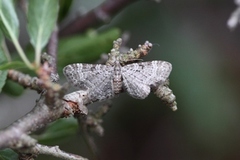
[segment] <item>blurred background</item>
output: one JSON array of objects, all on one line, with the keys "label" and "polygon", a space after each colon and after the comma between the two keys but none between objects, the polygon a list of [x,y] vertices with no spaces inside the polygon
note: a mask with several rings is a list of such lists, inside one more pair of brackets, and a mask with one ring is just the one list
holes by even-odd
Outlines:
[{"label": "blurred background", "polygon": [[[174,113],[153,94],[143,100],[134,99],[125,93],[112,100],[112,108],[104,117],[103,127],[105,131],[103,137],[94,136],[100,158],[106,160],[110,159],[119,160],[138,160],[149,159],[153,160],[166,159],[173,160],[177,159],[184,160],[188,159],[201,160],[223,160],[227,159],[236,160],[240,159],[240,128],[238,122],[240,122],[240,100],[239,95],[240,83],[240,25],[234,30],[230,30],[227,26],[227,22],[231,14],[237,7],[232,0],[183,0],[179,1],[169,0],[162,0],[159,4],[152,1],[139,1],[130,5],[114,17],[109,23],[102,26],[99,30],[106,30],[113,27],[120,29],[121,33],[127,33],[129,37],[126,46],[134,48],[148,40],[155,45],[149,55],[143,58],[145,61],[162,60],[172,63],[173,70],[170,76],[170,86],[177,98],[178,110]],[[0,96],[1,103],[0,127],[4,128],[29,111],[34,105],[38,95],[32,91],[26,91],[22,96],[16,97],[5,95]],[[75,134],[59,144],[61,149],[93,159],[93,157],[80,133]],[[74,0],[71,8],[70,15],[78,14],[79,10],[86,12],[97,6],[104,1],[90,1]],[[56,159],[51,157],[39,156],[39,159]]]}]

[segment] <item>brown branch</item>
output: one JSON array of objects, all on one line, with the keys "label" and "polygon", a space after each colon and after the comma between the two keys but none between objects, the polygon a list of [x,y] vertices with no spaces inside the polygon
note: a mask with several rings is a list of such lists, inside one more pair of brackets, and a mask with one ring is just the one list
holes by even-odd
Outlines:
[{"label": "brown branch", "polygon": [[8,70],[8,79],[10,79],[16,82],[26,88],[29,88],[35,90],[39,93],[43,91],[42,87],[42,83],[41,80],[36,77],[31,77],[28,75],[27,75],[15,70]]},{"label": "brown branch", "polygon": [[99,6],[93,10],[92,10],[83,16],[79,17],[78,17],[72,22],[63,28],[60,32],[60,36],[68,36],[72,35],[76,33],[80,33],[85,31],[85,30],[89,28],[98,26],[102,24],[103,23],[107,23],[110,21],[111,17],[118,13],[119,12],[124,8],[130,4],[137,1],[138,0],[107,0]]},{"label": "brown branch", "polygon": [[[22,85],[26,87],[30,87],[36,89],[41,88],[46,89],[45,93],[36,104],[32,111],[31,111],[26,115],[5,129],[0,132],[0,149],[8,147],[11,148],[16,148],[16,149],[24,147],[30,147],[35,145],[36,141],[27,135],[33,132],[62,117],[74,116],[76,114],[82,114],[87,115],[87,110],[85,104],[89,103],[88,98],[87,100],[88,95],[87,91],[80,91],[67,95],[63,97],[63,92],[65,88],[55,83],[50,82],[49,76],[47,71],[41,70],[42,66],[39,71],[39,77],[42,79],[34,78],[34,80],[29,76],[14,70],[9,70],[8,74],[8,78],[14,80]],[[53,99],[48,101],[46,106],[46,99]]]},{"label": "brown branch", "polygon": [[[25,116],[20,119],[4,130],[3,129],[0,133],[0,148],[7,148],[5,147],[14,148],[30,147],[36,144],[34,142],[30,143],[29,144],[29,139],[31,139],[32,138],[26,139],[25,137],[29,134],[45,126],[49,123],[59,118],[63,111],[59,110],[61,109],[55,110],[49,110],[48,106],[42,104],[42,102],[38,102],[38,103],[31,112],[30,112]],[[33,141],[33,140],[34,139],[30,140]]]},{"label": "brown branch", "polygon": [[[26,115],[15,122],[7,128],[1,131],[0,134],[0,149],[8,147],[11,148],[16,148],[29,147],[34,145],[35,141],[26,135],[38,130],[39,129],[56,120],[63,117],[74,116],[75,114],[80,115],[78,114],[86,115],[87,111],[86,107],[84,107],[84,103],[89,103],[90,102],[86,101],[84,97],[81,97],[81,95],[86,95],[88,94],[84,91],[79,91],[66,95],[63,100],[59,99],[54,102],[62,105],[60,106],[50,107],[44,104],[45,100],[44,99],[40,99],[37,103],[33,110],[31,111]],[[73,97],[70,104],[70,100],[66,100],[64,99],[69,99],[69,97]],[[31,144],[30,142],[29,140],[31,140]]]},{"label": "brown branch", "polygon": [[[79,124],[82,125],[83,133],[86,133],[85,137],[87,141],[91,146],[95,154],[96,152],[93,141],[91,137],[87,135],[89,127],[91,128],[101,135],[103,132],[101,125],[101,117],[109,110],[109,106],[102,107],[100,111],[93,116],[88,119],[86,117],[88,111],[85,105],[98,100],[99,99],[95,99],[88,93],[90,89],[86,90],[82,90],[63,96],[67,88],[52,82],[50,75],[52,71],[51,66],[46,62],[36,71],[40,79],[36,78],[33,82],[32,78],[17,71],[9,70],[8,74],[8,78],[12,79],[26,87],[29,87],[34,89],[41,88],[44,92],[44,93],[36,104],[32,111],[5,129],[0,132],[0,149],[8,147],[9,148],[13,148],[21,153],[22,150],[25,154],[26,149],[27,150],[32,153],[31,149],[35,149],[40,146],[37,144],[35,139],[31,138],[28,134],[33,132],[62,117],[67,117],[72,115],[78,118]],[[117,59],[125,65],[127,63],[132,63],[136,60],[142,56],[146,55],[152,47],[151,43],[147,42],[143,45],[140,45],[136,52],[131,50],[127,53],[120,53],[118,50],[120,46],[120,40],[118,41],[114,41],[114,48],[109,55],[109,60],[113,55],[112,60]],[[167,82],[156,88],[154,88],[155,94],[170,106],[174,110],[178,109],[176,107],[175,97],[172,92],[168,87],[168,83]],[[52,149],[58,152],[62,152],[56,147],[52,147],[54,148],[49,148],[48,152]],[[46,154],[46,150],[42,152]],[[82,115],[86,118],[84,120]],[[69,155],[68,153],[65,154]]]}]

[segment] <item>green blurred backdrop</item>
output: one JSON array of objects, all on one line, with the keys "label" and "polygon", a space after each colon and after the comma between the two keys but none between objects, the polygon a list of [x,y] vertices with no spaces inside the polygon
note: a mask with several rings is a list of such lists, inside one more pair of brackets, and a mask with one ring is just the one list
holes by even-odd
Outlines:
[{"label": "green blurred backdrop", "polygon": [[173,70],[170,77],[170,86],[177,97],[178,107],[178,112],[173,112],[168,108],[153,94],[144,100],[136,100],[124,94],[113,101],[113,107],[105,117],[103,125],[105,129],[105,136],[101,138],[96,138],[97,143],[102,159],[112,159],[116,160],[125,159],[141,160],[146,159],[156,160],[165,159],[171,160],[202,159],[220,160],[231,159],[240,159],[240,128],[238,124],[240,120],[240,100],[239,96],[240,68],[240,47],[239,42],[240,38],[240,25],[235,31],[230,31],[226,25],[228,19],[231,14],[236,8],[233,1],[229,0],[197,0],[193,1],[189,0],[176,1],[172,0],[167,1],[165,0],[158,4],[147,1],[141,1],[130,6],[123,11],[106,27],[114,26],[130,33],[130,39],[127,45],[133,48],[147,40],[155,44],[151,52],[144,60],[165,60],[171,62],[173,66]]},{"label": "green blurred backdrop", "polygon": [[[236,160],[240,159],[240,128],[238,124],[240,120],[240,75],[240,26],[233,31],[228,30],[226,23],[229,17],[236,8],[233,0],[183,0],[179,1],[169,0],[164,0],[160,3],[156,3],[151,1],[142,1],[132,4],[115,17],[109,24],[104,25],[101,29],[103,30],[108,28],[117,27],[123,32],[127,31],[131,36],[126,46],[134,48],[148,40],[154,44],[152,51],[144,60],[165,60],[173,64],[173,70],[170,76],[170,87],[174,92],[177,97],[178,107],[178,111],[173,112],[162,103],[156,96],[152,94],[144,100],[137,100],[132,98],[126,94],[123,94],[113,100],[113,105],[110,111],[104,118],[103,124],[106,134],[102,137],[95,136],[95,139],[99,153],[100,158],[106,160],[142,160],[146,159],[155,160],[204,160],[228,160],[226,159]],[[91,159],[92,157],[80,133],[59,144],[61,148],[66,151],[82,155]],[[89,6],[83,2],[74,8]],[[93,2],[87,1],[93,9],[94,7]],[[40,156],[39,159],[46,159],[45,156]],[[47,159],[55,159],[48,156]]]}]

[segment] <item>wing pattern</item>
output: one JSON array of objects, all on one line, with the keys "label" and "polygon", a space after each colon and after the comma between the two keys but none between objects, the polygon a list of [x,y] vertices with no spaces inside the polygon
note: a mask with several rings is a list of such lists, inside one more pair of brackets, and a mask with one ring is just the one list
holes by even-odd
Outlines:
[{"label": "wing pattern", "polygon": [[113,88],[112,83],[113,71],[113,67],[111,66],[103,65],[99,64],[95,65],[93,64],[89,64],[75,63],[77,64],[72,64],[65,67],[64,66],[63,72],[66,77],[68,81],[78,88],[86,90],[87,88],[89,91],[89,97],[91,101],[102,100],[110,98],[114,96]]},{"label": "wing pattern", "polygon": [[172,69],[172,65],[168,62],[162,61],[151,61],[149,62],[133,63],[122,67],[123,85],[125,90],[133,97],[138,99],[142,99],[146,98],[149,94],[151,89],[150,87],[153,86],[160,85],[164,83],[168,77]]}]

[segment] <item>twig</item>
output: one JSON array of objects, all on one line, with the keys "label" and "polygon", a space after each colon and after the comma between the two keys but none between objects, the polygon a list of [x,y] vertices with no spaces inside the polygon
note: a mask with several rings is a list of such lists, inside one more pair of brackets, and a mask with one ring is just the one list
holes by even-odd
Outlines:
[{"label": "twig", "polygon": [[67,117],[72,115],[72,116],[76,113],[86,114],[86,110],[81,111],[81,109],[86,102],[81,100],[85,99],[83,98],[78,94],[80,92],[76,93],[73,93],[79,96],[73,98],[76,98],[72,100],[76,105],[77,103],[78,108],[72,108],[72,104],[66,101],[58,100],[61,104],[62,102],[62,107],[53,107],[53,109],[44,104],[44,100],[39,100],[33,110],[7,128],[1,131],[0,134],[0,149],[8,147],[11,148],[20,148],[24,146],[30,146],[34,145],[34,140],[32,139],[30,144],[29,139],[28,139],[26,134],[29,134],[45,126],[51,122],[52,122],[62,117]]},{"label": "twig", "polygon": [[11,70],[9,72],[9,78],[10,78],[18,82],[24,86],[29,87],[36,89],[42,87],[46,89],[46,93],[45,97],[50,96],[54,101],[49,101],[47,106],[45,103],[45,98],[43,97],[37,102],[35,108],[26,115],[5,129],[0,132],[0,148],[7,148],[5,147],[14,148],[21,148],[25,146],[31,146],[35,144],[35,140],[31,138],[27,135],[45,126],[49,123],[58,119],[58,118],[72,116],[76,113],[80,113],[83,114],[87,113],[84,105],[90,102],[86,99],[87,95],[87,91],[79,91],[65,96],[63,101],[62,99],[63,93],[60,92],[66,90],[58,84],[50,82],[48,79],[45,79],[46,74],[42,73],[43,74],[39,76],[43,79],[34,78],[33,82],[32,78],[17,71]]},{"label": "twig", "polygon": [[39,144],[34,145],[36,146],[30,148],[21,150],[22,153],[29,153],[39,155],[37,154],[42,154],[49,155],[64,159],[69,160],[87,160],[87,159],[82,157],[78,155],[72,154],[62,151],[59,147],[60,146],[54,146],[52,147]]},{"label": "twig", "polygon": [[94,160],[100,159],[98,157],[97,151],[97,147],[94,141],[92,136],[90,136],[88,130],[86,120],[86,118],[81,117],[77,117],[78,123],[81,130],[81,132],[86,143],[90,151],[94,158]]},{"label": "twig", "polygon": [[26,134],[29,134],[45,126],[49,123],[59,118],[63,111],[59,110],[49,110],[49,107],[45,105],[41,105],[42,102],[38,102],[34,109],[29,113],[25,116],[20,119],[4,130],[0,132],[0,148],[6,148],[4,147],[15,148],[21,148],[25,146],[28,147],[34,145],[34,143],[29,143],[29,141],[22,137],[26,137],[25,133]]},{"label": "twig", "polygon": [[42,90],[42,84],[41,80],[36,77],[31,77],[28,75],[27,75],[15,70],[8,70],[8,79],[10,79],[16,82],[24,87],[29,88],[35,90],[39,93],[42,92],[43,88]]},{"label": "twig", "polygon": [[161,99],[164,103],[172,109],[172,111],[176,111],[177,110],[177,106],[176,97],[173,93],[173,91],[168,87],[169,85],[169,80],[167,80],[164,85],[156,86],[158,87],[154,88],[155,92],[154,90],[154,95],[155,93],[157,97]]},{"label": "twig", "polygon": [[119,12],[124,8],[130,4],[137,1],[138,0],[107,0],[99,6],[85,15],[81,17],[77,17],[74,21],[63,28],[60,32],[60,36],[68,36],[72,35],[76,33],[80,33],[86,30],[86,29],[100,25],[100,24],[109,22],[112,16]]},{"label": "twig", "polygon": [[63,97],[64,88],[60,85],[56,83],[53,83],[51,78],[52,68],[48,62],[44,62],[42,66],[37,70],[37,75],[38,73],[39,78],[42,82],[42,87],[46,90],[45,93],[45,103],[51,108],[61,106],[61,105],[62,104],[58,103],[58,99]]},{"label": "twig", "polygon": [[122,43],[122,39],[120,38],[117,39],[117,40],[113,42],[113,48],[109,54],[108,61],[107,59],[106,65],[113,65],[116,59],[117,56],[119,60],[121,65],[127,65],[125,64],[141,61],[143,60],[139,59],[140,58],[147,55],[150,51],[152,47],[152,43],[151,43],[148,41],[146,41],[143,45],[139,45],[137,49],[135,50],[132,49],[132,48],[126,53],[121,53],[119,49],[120,49]]},{"label": "twig", "polygon": [[24,12],[25,13],[27,13],[28,7],[28,1],[26,0],[19,0],[18,3],[20,7]]},{"label": "twig", "polygon": [[79,126],[79,127],[81,130],[81,134],[82,134],[85,141],[95,160],[100,159],[98,158],[97,147],[92,136],[90,136],[90,132],[93,132],[100,136],[103,136],[104,132],[104,130],[102,126],[101,125],[103,116],[108,112],[111,106],[110,101],[107,102],[107,103],[101,106],[100,107],[96,113],[90,113],[89,115],[82,117],[84,116],[78,116],[77,118]]},{"label": "twig", "polygon": [[50,37],[47,48],[47,52],[52,58],[53,59],[51,64],[50,64],[53,69],[53,71],[52,71],[55,75],[57,72],[57,66],[56,68],[57,60],[57,54],[58,38],[58,26],[56,26]]},{"label": "twig", "polygon": [[111,101],[109,100],[108,102],[100,106],[96,112],[94,113],[92,113],[88,114],[86,118],[84,123],[86,124],[88,132],[91,133],[89,132],[93,132],[95,133],[99,136],[103,136],[104,134],[104,130],[101,124],[102,124],[103,120],[102,120],[104,115],[110,110],[111,106]]}]

